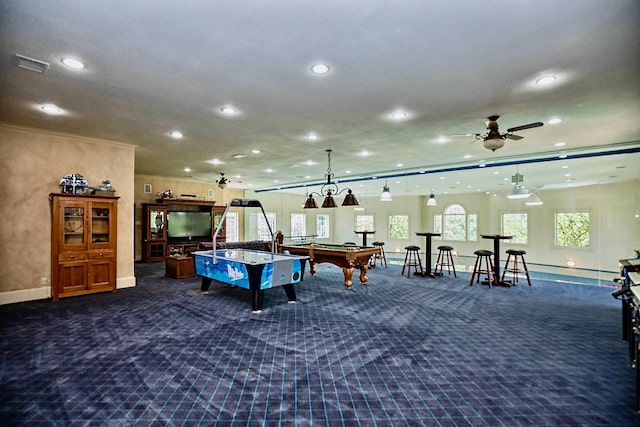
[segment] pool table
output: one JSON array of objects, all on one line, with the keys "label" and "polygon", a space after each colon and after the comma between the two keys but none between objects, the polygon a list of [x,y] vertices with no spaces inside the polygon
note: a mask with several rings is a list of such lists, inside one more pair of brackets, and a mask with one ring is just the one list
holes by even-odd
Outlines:
[{"label": "pool table", "polygon": [[344,276],[344,284],[347,289],[351,289],[352,285],[352,277],[354,268],[359,268],[360,272],[360,283],[364,285],[368,282],[367,274],[369,259],[376,254],[381,254],[381,247],[357,246],[347,246],[336,244],[329,244],[307,243],[309,244],[289,245],[280,245],[280,251],[294,255],[301,255],[309,257],[311,275],[315,276],[316,272],[316,264],[323,263],[330,263],[342,268]]}]

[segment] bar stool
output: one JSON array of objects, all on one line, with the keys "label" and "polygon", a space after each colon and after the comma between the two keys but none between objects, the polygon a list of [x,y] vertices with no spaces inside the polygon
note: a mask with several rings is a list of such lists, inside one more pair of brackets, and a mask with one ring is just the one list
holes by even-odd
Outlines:
[{"label": "bar stool", "polygon": [[[448,270],[448,274],[451,275],[451,269],[453,269],[453,274],[457,279],[457,275],[455,270],[455,266],[452,254],[453,247],[446,245],[442,245],[437,248],[439,251],[438,257],[436,261],[434,272],[435,275],[440,274],[442,277],[443,273],[443,267],[446,266]],[[438,274],[438,266],[440,270]]]},{"label": "bar stool", "polygon": [[419,252],[421,247],[411,245],[405,247],[406,252],[402,271],[402,275],[404,275],[405,267],[408,267],[407,277],[410,277],[410,273],[411,267],[414,267],[416,274],[418,271],[418,266],[420,269],[420,274],[424,274],[424,271],[422,267],[421,260]]},{"label": "bar stool", "polygon": [[373,255],[370,259],[370,264],[369,262],[370,267],[375,267],[376,265],[377,260],[380,260],[381,267],[384,261],[385,268],[388,268],[385,254],[384,249],[383,247],[385,243],[380,241],[376,241],[371,244],[375,247],[379,247],[380,249],[380,253],[378,254]]},{"label": "bar stool", "polygon": [[[531,286],[530,278],[526,264],[523,256],[527,252],[523,250],[516,250],[510,249],[506,251],[508,255],[503,271],[501,280],[504,281],[505,275],[509,271],[512,275],[511,282],[514,287],[517,281],[518,283],[518,275],[522,273],[526,274],[527,281],[529,286]],[[520,260],[522,264],[522,269],[519,269],[518,261]],[[512,260],[512,264],[510,265],[510,260]]]},{"label": "bar stool", "polygon": [[[472,286],[477,275],[476,283],[479,283],[481,274],[486,274],[489,288],[492,288],[492,281],[495,282],[496,278],[491,279],[495,274],[494,269],[493,262],[491,258],[493,256],[493,252],[488,250],[478,250],[473,253],[477,256],[474,267],[470,282],[470,286]],[[485,261],[485,268],[482,267],[482,262]]]}]

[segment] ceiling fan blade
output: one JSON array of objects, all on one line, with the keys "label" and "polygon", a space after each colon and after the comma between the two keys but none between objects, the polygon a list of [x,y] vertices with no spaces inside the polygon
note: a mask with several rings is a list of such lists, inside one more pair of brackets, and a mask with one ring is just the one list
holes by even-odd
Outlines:
[{"label": "ceiling fan blade", "polygon": [[512,140],[519,140],[523,139],[523,137],[518,135],[508,133],[504,135],[506,136],[505,137]]},{"label": "ceiling fan blade", "polygon": [[536,123],[532,123],[511,128],[507,129],[507,133],[517,132],[523,130],[539,127],[543,126],[543,122],[534,122]]}]

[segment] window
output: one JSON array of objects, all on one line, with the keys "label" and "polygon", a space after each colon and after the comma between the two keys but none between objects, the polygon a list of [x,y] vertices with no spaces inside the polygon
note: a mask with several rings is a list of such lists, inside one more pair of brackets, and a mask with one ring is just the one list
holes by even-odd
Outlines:
[{"label": "window", "polygon": [[504,213],[502,216],[502,235],[514,236],[510,241],[510,243],[528,244],[528,219],[526,213]]},{"label": "window", "polygon": [[374,219],[373,215],[356,215],[356,222],[355,231],[371,231],[375,230],[374,225]]},{"label": "window", "polygon": [[290,223],[291,229],[291,236],[299,236],[301,237],[306,235],[306,215],[298,213],[292,213],[290,218],[291,224]]},{"label": "window", "polygon": [[[433,216],[433,227],[434,233],[442,233],[442,216],[443,215],[437,214]],[[442,239],[442,236],[435,236],[434,239]]]},{"label": "window", "polygon": [[588,212],[557,212],[555,218],[555,223],[556,245],[568,247],[587,247],[590,243],[590,221]]},{"label": "window", "polygon": [[329,215],[320,214],[316,216],[316,232],[317,238],[329,238]]},{"label": "window", "polygon": [[462,241],[466,240],[466,214],[464,208],[459,205],[455,204],[447,207],[444,212],[443,219],[443,238],[447,240],[455,240]]},{"label": "window", "polygon": [[231,242],[238,242],[238,225],[237,227],[238,220],[238,216],[237,212],[228,212],[225,218],[226,232],[226,241]]},{"label": "window", "polygon": [[475,214],[469,214],[467,217],[468,231],[467,236],[467,240],[470,241],[477,241],[477,215]]},{"label": "window", "polygon": [[409,239],[409,219],[408,215],[391,215],[389,217],[388,228],[389,226],[388,234],[390,239]]},{"label": "window", "polygon": [[[264,215],[259,214],[257,216],[258,236],[258,240],[271,241],[272,237],[270,233],[269,228],[265,220]],[[275,224],[276,226],[276,214],[271,212],[265,212],[268,221],[274,234],[276,231]]]}]

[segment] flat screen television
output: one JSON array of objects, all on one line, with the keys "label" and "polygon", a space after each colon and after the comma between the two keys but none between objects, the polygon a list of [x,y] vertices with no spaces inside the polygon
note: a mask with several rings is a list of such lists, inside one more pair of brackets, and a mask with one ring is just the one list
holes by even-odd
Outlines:
[{"label": "flat screen television", "polygon": [[179,212],[168,212],[167,217],[167,237],[170,239],[185,239],[202,240],[211,239],[211,216],[209,212],[199,212],[181,211]]}]

